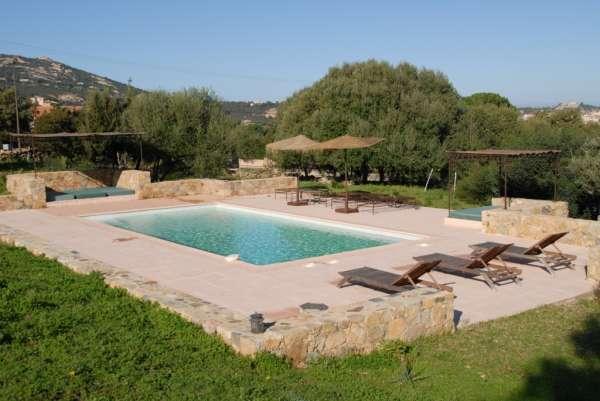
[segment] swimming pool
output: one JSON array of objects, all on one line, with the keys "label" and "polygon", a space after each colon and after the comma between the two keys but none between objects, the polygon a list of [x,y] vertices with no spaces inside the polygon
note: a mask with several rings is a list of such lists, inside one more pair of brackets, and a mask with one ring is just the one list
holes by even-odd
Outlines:
[{"label": "swimming pool", "polygon": [[197,206],[95,216],[87,218],[111,225],[224,256],[239,255],[240,260],[257,265],[263,265],[338,253],[347,251],[384,245],[417,238],[410,235],[383,235],[373,231],[351,227],[343,227],[330,223],[279,216],[222,205]]}]

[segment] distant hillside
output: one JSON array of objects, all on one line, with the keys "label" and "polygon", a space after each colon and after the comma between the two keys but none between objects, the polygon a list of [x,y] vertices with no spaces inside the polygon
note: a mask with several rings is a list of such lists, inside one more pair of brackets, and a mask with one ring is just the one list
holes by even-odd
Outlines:
[{"label": "distant hillside", "polygon": [[[0,89],[13,86],[13,71],[16,77],[19,95],[28,97],[39,96],[62,105],[82,105],[88,91],[92,89],[101,90],[107,88],[114,96],[121,97],[126,96],[128,86],[123,83],[76,68],[46,57],[31,58],[17,55],[0,54]],[[247,123],[264,123],[276,117],[278,103],[268,102],[223,101],[222,105],[226,113],[234,119]],[[141,89],[133,88],[137,91]]]},{"label": "distant hillside", "polygon": [[107,89],[115,96],[124,97],[127,92],[127,85],[101,76],[78,69],[46,57],[31,58],[15,55],[0,54],[0,88],[13,85],[13,70],[16,76],[18,91],[23,96],[40,96],[64,105],[81,105],[88,91],[92,89],[101,90]]},{"label": "distant hillside", "polygon": [[247,123],[251,122],[254,123],[264,123],[276,117],[278,103],[274,102],[266,102],[262,103],[254,102],[232,101],[223,101],[222,104],[224,110],[231,118]]}]

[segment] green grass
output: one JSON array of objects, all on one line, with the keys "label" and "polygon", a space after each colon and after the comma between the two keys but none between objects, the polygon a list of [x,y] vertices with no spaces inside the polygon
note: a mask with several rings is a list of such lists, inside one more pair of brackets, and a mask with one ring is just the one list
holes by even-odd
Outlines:
[{"label": "green grass", "polygon": [[[412,186],[388,184],[359,184],[349,186],[351,191],[364,191],[381,194],[410,196],[416,199],[419,205],[428,207],[448,209],[448,193],[447,189],[437,188],[431,188],[424,192],[424,187],[420,186]],[[300,183],[302,187],[307,187],[326,188],[336,192],[343,192],[345,187],[337,182],[334,186],[305,181]],[[453,209],[461,209],[482,206],[484,205],[466,201],[459,198],[454,198],[453,205]]]},{"label": "green grass", "polygon": [[124,291],[106,287],[99,275],[84,276],[73,273],[56,262],[33,256],[23,249],[0,245],[0,400],[385,400],[523,400],[596,399],[597,381],[600,376],[600,307],[597,300],[582,300],[575,303],[545,307],[512,317],[478,325],[453,334],[422,339],[411,344],[410,352],[400,343],[390,343],[370,355],[316,361],[305,369],[293,369],[282,359],[263,354],[255,359],[238,357],[216,337],[153,304],[129,297]]}]

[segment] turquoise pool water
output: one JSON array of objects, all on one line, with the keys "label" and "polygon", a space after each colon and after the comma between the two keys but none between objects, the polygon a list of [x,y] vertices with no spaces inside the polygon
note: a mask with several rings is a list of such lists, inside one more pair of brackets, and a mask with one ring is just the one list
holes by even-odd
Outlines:
[{"label": "turquoise pool water", "polygon": [[357,230],[340,228],[316,222],[309,222],[251,212],[239,209],[217,206],[199,206],[153,211],[127,213],[89,217],[91,219],[111,225],[224,256],[238,254],[240,260],[257,265],[263,265],[384,245],[401,241],[398,237],[384,236]]}]

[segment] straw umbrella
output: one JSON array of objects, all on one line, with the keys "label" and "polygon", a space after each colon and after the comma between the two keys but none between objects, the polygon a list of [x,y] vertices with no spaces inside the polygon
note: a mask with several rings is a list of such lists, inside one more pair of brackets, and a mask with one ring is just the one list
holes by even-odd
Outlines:
[{"label": "straw umbrella", "polygon": [[[313,150],[318,150],[319,142],[314,141],[303,135],[298,135],[293,137],[271,143],[266,145],[267,150],[272,151],[292,151],[299,152],[301,160],[304,153]],[[298,175],[298,179],[296,189],[296,200],[294,201],[288,202],[288,205],[296,206],[307,205],[308,201],[300,199],[299,178],[299,172]]]},{"label": "straw umbrella", "polygon": [[349,208],[348,203],[349,194],[348,183],[347,151],[351,149],[360,149],[369,147],[379,143],[379,142],[383,141],[383,138],[371,137],[357,137],[349,135],[343,135],[321,143],[320,142],[319,149],[324,150],[344,150],[345,186],[345,206],[342,208],[338,208],[334,211],[341,213],[354,213],[358,212],[358,208]]}]

